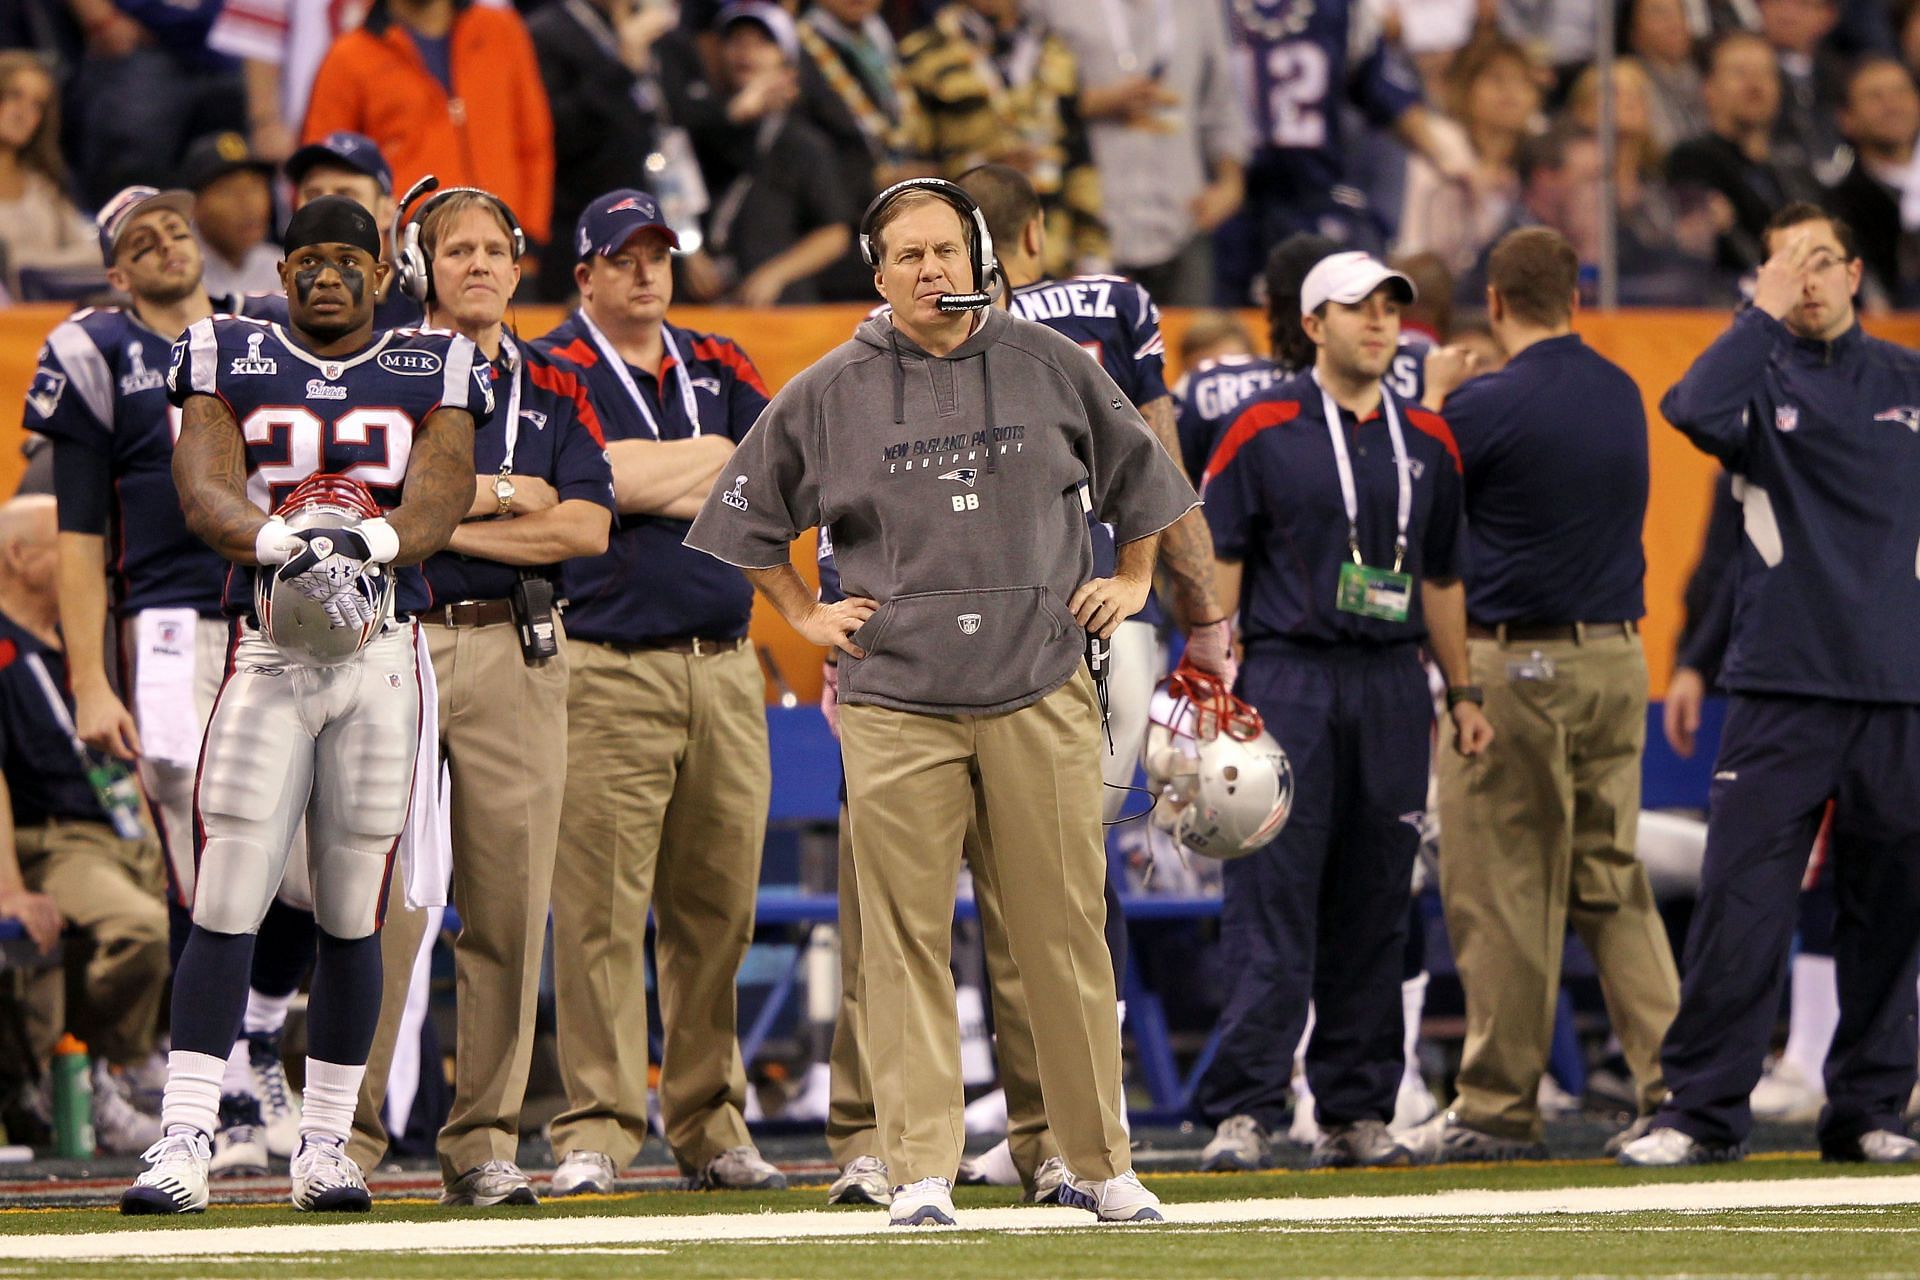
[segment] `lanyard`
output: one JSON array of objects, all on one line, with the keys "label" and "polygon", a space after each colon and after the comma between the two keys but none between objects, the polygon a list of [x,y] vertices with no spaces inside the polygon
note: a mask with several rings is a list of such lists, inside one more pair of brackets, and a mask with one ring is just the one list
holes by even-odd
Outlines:
[{"label": "lanyard", "polygon": [[[627,394],[638,408],[646,425],[656,441],[662,439],[660,428],[648,403],[633,380],[627,365],[583,307],[577,314]],[[670,327],[662,323],[662,333],[666,355],[681,371],[680,389],[683,408],[692,428],[692,436],[697,437],[702,434],[691,373],[682,360]]]},{"label": "lanyard", "polygon": [[[1312,377],[1319,387],[1349,524],[1349,551],[1355,565],[1363,564],[1358,539],[1358,501],[1353,469],[1338,405],[1319,380],[1316,372]],[[1393,572],[1401,572],[1406,554],[1412,503],[1411,470],[1401,426],[1391,395],[1382,385],[1382,410],[1386,419],[1394,457],[1397,486],[1397,527]]]},{"label": "lanyard", "polygon": [[510,340],[503,334],[501,341],[503,354],[506,358],[509,370],[510,386],[506,408],[507,416],[505,427],[505,454],[498,473],[503,476],[512,473],[519,427],[521,398],[523,382],[523,359]]},{"label": "lanyard", "polygon": [[1123,0],[1102,0],[1108,24],[1115,46],[1118,65],[1122,72],[1130,74],[1146,67],[1150,70],[1173,53],[1178,39],[1171,0],[1159,0],[1156,5],[1158,28],[1152,56],[1144,61],[1135,48],[1129,17]]}]

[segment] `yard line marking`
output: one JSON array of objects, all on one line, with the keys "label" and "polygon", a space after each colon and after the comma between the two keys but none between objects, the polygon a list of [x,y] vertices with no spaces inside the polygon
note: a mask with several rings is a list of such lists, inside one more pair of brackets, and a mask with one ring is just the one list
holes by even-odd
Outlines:
[{"label": "yard line marking", "polygon": [[[883,1213],[814,1210],[782,1213],[587,1217],[383,1223],[377,1219],[347,1222],[0,1237],[2,1259],[45,1260],[332,1254],[342,1252],[467,1251],[756,1240],[803,1241],[853,1237],[938,1241],[952,1238],[942,1231],[894,1232]],[[1683,1183],[1517,1190],[1457,1190],[1418,1195],[1270,1198],[1166,1205],[1171,1226],[1285,1223],[1309,1224],[1662,1211],[1689,1212],[1920,1204],[1920,1175]],[[959,1228],[975,1230],[1100,1230],[1084,1212],[1056,1207],[960,1209]]]}]

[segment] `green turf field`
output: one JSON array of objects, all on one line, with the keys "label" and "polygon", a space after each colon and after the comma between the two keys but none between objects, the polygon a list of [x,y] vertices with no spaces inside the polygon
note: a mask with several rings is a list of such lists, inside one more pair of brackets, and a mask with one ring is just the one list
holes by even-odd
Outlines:
[{"label": "green turf field", "polygon": [[[516,1277],[818,1277],[829,1280],[929,1277],[1185,1277],[1426,1276],[1920,1276],[1920,1174],[1824,1166],[1811,1159],[1785,1156],[1714,1168],[1644,1172],[1593,1162],[1381,1172],[1221,1176],[1171,1173],[1150,1179],[1177,1221],[1154,1227],[1102,1227],[1071,1211],[1014,1208],[1012,1192],[962,1189],[962,1229],[889,1232],[875,1209],[823,1210],[819,1187],[751,1196],[664,1192],[556,1202],[531,1210],[445,1210],[426,1203],[382,1201],[366,1219],[320,1219],[282,1206],[231,1206],[180,1219],[124,1219],[107,1210],[0,1211],[0,1276],[47,1277],[423,1277],[471,1280]],[[967,1230],[968,1210],[992,1221],[993,1230]],[[1178,1221],[1185,1214],[1226,1220]]]}]

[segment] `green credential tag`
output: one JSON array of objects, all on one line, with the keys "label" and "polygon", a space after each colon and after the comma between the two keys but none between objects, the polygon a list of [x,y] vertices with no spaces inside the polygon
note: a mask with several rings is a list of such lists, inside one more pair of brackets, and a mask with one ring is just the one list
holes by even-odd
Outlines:
[{"label": "green credential tag", "polygon": [[1408,619],[1412,592],[1412,577],[1408,573],[1362,565],[1348,561],[1340,565],[1336,605],[1340,611],[1391,622],[1403,622]]}]

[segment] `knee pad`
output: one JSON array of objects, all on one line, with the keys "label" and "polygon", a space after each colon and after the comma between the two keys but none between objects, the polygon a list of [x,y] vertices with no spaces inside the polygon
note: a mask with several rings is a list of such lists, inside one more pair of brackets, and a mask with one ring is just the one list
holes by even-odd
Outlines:
[{"label": "knee pad", "polygon": [[273,850],[259,834],[209,834],[203,839],[199,854],[199,872],[192,905],[192,923],[213,933],[233,935],[256,933],[277,886],[284,854]]},{"label": "knee pad", "polygon": [[320,929],[335,939],[350,941],[369,936],[379,928],[383,895],[388,880],[390,842],[376,846],[370,844],[338,841],[323,847],[315,846],[310,853],[315,902],[314,917]]}]

